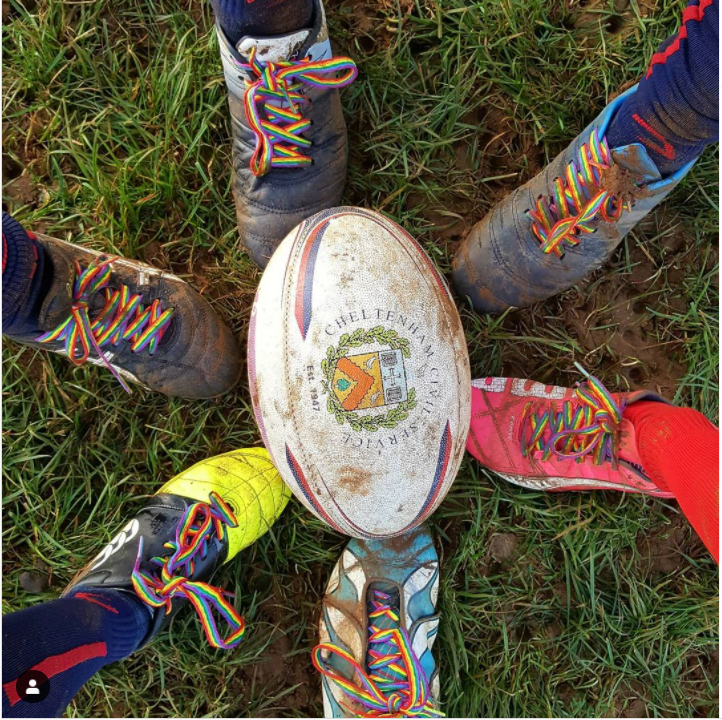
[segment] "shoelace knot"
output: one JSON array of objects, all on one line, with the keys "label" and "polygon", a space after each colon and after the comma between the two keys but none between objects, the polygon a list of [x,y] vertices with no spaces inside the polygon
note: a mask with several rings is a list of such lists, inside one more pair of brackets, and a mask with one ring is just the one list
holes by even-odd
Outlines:
[{"label": "shoelace knot", "polygon": [[534,412],[534,403],[530,402],[525,406],[520,425],[520,439],[522,452],[525,458],[531,452],[540,452],[543,460],[547,460],[553,455],[560,459],[574,459],[578,461],[591,454],[594,463],[598,465],[608,460],[616,467],[619,445],[619,429],[624,409],[624,403],[617,404],[611,395],[598,378],[587,374],[587,379],[576,388],[574,400],[566,400],[558,413],[552,406],[543,411]]},{"label": "shoelace knot", "polygon": [[[398,622],[398,615],[389,604],[389,595],[378,590],[374,591],[373,609],[369,614],[369,631],[368,654],[372,659],[368,664],[368,672],[347,652],[333,643],[323,643],[314,648],[312,659],[314,665],[320,673],[341,687],[347,696],[361,704],[368,711],[363,717],[409,717],[432,718],[445,717],[431,704],[428,683],[422,667],[412,648],[410,637],[402,627],[384,629],[375,625],[373,620],[384,616]],[[331,655],[337,655],[353,667],[358,684],[331,669],[328,664]],[[351,715],[355,712],[351,706],[341,703]]]},{"label": "shoelace knot", "polygon": [[544,253],[553,253],[562,258],[564,246],[574,247],[580,243],[582,235],[596,231],[593,222],[598,215],[606,222],[615,222],[620,218],[623,211],[631,209],[631,203],[622,200],[609,191],[600,187],[603,172],[612,168],[613,160],[606,139],[600,136],[596,128],[587,143],[582,144],[578,158],[567,165],[564,178],[554,178],[554,198],[538,197],[534,210],[527,211],[531,221],[531,228]]},{"label": "shoelace knot", "polygon": [[[102,348],[109,344],[116,346],[125,341],[130,342],[133,354],[147,349],[152,356],[169,327],[174,313],[172,308],[163,310],[159,298],[144,308],[141,294],[131,292],[125,284],[115,288],[108,288],[112,273],[112,264],[119,258],[101,256],[94,260],[83,270],[79,263],[75,262],[76,277],[73,286],[70,315],[54,329],[38,337],[36,341],[42,343],[65,340],[65,352],[73,364],[81,365],[89,359],[91,347],[126,391],[130,394],[130,389],[109,361]],[[89,314],[90,297],[102,290],[105,295],[105,305],[92,323]]]},{"label": "shoelace knot", "polygon": [[[236,527],[238,523],[229,505],[217,493],[211,492],[209,503],[194,503],[190,505],[178,523],[175,540],[167,542],[164,546],[172,552],[168,557],[156,557],[151,560],[160,567],[160,572],[155,574],[139,569],[143,556],[143,541],[141,537],[132,577],[132,583],[137,595],[148,605],[155,608],[165,607],[166,614],[171,612],[173,599],[187,599],[197,612],[210,646],[226,649],[234,648],[241,640],[245,631],[244,621],[225,597],[232,596],[207,583],[192,581],[188,578],[194,574],[196,560],[205,558],[209,544],[214,537],[220,540],[224,539],[227,527]],[[214,610],[231,629],[227,637],[222,638],[214,616]]]}]

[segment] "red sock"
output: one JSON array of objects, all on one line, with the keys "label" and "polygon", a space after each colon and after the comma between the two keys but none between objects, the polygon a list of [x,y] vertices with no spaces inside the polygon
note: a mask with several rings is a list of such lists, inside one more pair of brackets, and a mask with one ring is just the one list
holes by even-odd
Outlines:
[{"label": "red sock", "polygon": [[719,430],[700,413],[692,409],[672,406],[657,402],[641,401],[630,404],[624,411],[624,417],[632,422],[636,430],[638,450],[646,472],[661,489],[668,490],[674,494],[683,512],[715,559],[719,564]]}]

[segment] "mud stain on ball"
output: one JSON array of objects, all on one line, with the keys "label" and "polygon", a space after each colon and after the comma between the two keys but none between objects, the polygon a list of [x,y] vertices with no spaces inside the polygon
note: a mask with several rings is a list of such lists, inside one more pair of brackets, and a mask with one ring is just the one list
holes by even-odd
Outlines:
[{"label": "mud stain on ball", "polygon": [[362,496],[367,496],[371,492],[373,483],[373,474],[367,470],[353,466],[342,466],[339,471],[338,486],[344,490],[355,495]]}]

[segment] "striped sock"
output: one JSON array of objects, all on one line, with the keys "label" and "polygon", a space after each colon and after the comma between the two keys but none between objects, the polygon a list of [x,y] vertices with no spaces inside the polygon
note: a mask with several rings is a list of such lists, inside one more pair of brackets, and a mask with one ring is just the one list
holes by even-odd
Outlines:
[{"label": "striped sock", "polygon": [[[94,589],[79,592],[72,596],[43,603],[4,616],[2,624],[2,649],[3,717],[55,717],[60,715],[84,683],[103,666],[126,657],[136,649],[147,634],[150,623],[150,612],[135,596],[118,591]],[[48,678],[49,695],[38,703],[24,701],[24,681],[18,679],[30,670],[40,671]]]},{"label": "striped sock", "polygon": [[682,22],[678,33],[666,41],[653,56],[648,70],[637,89],[621,106],[612,121],[606,135],[610,148],[616,148],[639,142],[645,147],[661,174],[667,176],[699,156],[707,145],[719,140],[719,16],[717,0],[692,0],[683,12]]}]

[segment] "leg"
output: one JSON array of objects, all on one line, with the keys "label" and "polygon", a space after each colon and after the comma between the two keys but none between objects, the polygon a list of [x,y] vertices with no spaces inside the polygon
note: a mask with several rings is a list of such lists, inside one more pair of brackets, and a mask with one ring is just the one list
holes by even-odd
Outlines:
[{"label": "leg", "polygon": [[706,145],[718,140],[718,8],[713,0],[695,0],[686,8],[681,29],[653,58],[650,68],[639,84],[610,102],[597,118],[538,175],[497,204],[483,220],[475,225],[459,248],[453,264],[453,280],[460,295],[468,297],[478,312],[497,313],[512,307],[524,307],[567,290],[604,263],[628,232],[668,196],[689,170]]},{"label": "leg", "polygon": [[289,33],[312,24],[313,0],[257,0],[253,3],[246,0],[210,0],[216,18],[232,43],[236,43],[245,35],[262,35],[269,36]]},{"label": "leg", "polygon": [[508,378],[486,378],[472,381],[472,414],[467,450],[485,466],[510,482],[530,489],[552,491],[614,490],[677,499],[682,510],[714,557],[718,560],[719,513],[718,430],[702,415],[694,410],[672,406],[661,397],[647,391],[610,394],[596,378],[590,377],[576,389],[548,386],[533,381]]},{"label": "leg", "polygon": [[[237,646],[244,636],[244,623],[223,591],[207,583],[216,570],[265,533],[281,513],[291,495],[263,448],[249,448],[226,453],[200,462],[168,481],[73,580],[62,598],[8,615],[3,620],[3,717],[44,717],[60,714],[86,680],[106,664],[125,657],[154,639],[178,612],[191,605],[196,610],[207,639],[213,647],[228,649]],[[20,677],[32,669],[49,677],[49,694],[39,703],[28,702],[22,698],[28,679]]]},{"label": "leg", "polygon": [[32,323],[38,312],[38,302],[43,296],[41,290],[44,284],[43,279],[46,272],[45,265],[45,255],[42,246],[24,230],[20,223],[4,211],[2,217],[2,322],[3,334],[20,331],[27,322]]},{"label": "leg", "polygon": [[640,457],[646,470],[657,486],[673,493],[685,515],[717,562],[719,562],[719,430],[699,412],[688,408],[681,408],[644,401],[630,405],[625,411],[624,416],[634,425]]},{"label": "leg", "polygon": [[[338,90],[355,80],[357,71],[352,59],[333,56],[322,0],[211,0],[215,14],[220,53],[229,98],[233,157],[233,191],[240,239],[252,259],[263,269],[281,241],[300,223],[316,213],[340,205],[346,176],[347,136]],[[279,92],[291,102],[279,101]]]},{"label": "leg", "polygon": [[719,19],[718,4],[713,0],[692,0],[684,11],[679,32],[665,42],[653,56],[647,72],[639,84],[638,91],[623,104],[611,125],[607,136],[610,146],[614,147],[640,142],[644,145],[663,176],[669,175],[697,157],[707,145],[719,141],[719,67],[718,63]]},{"label": "leg", "polygon": [[216,396],[232,388],[241,374],[240,351],[231,332],[207,303],[181,279],[143,263],[107,256],[84,247],[42,235],[29,233],[7,213],[3,213],[3,305],[2,316],[3,334],[16,341],[66,355],[77,366],[89,361],[105,365],[129,393],[125,380],[130,380],[172,396],[203,398]]},{"label": "leg", "polygon": [[[106,664],[125,658],[137,648],[147,633],[150,622],[150,613],[137,598],[122,592],[101,590],[43,603],[3,617],[3,717],[58,717],[85,682]],[[40,672],[48,678],[47,688],[37,688],[49,692],[41,702],[25,702],[27,681],[21,676],[31,670]]]}]

